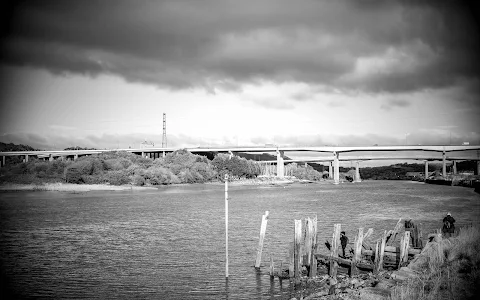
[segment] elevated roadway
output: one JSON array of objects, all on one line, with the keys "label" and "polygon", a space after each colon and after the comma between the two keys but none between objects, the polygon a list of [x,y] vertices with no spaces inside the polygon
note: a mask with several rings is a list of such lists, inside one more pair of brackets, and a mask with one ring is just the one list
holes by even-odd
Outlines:
[{"label": "elevated roadway", "polygon": [[[299,146],[297,147],[284,146],[262,147],[211,147],[181,148],[193,153],[220,152],[226,152],[232,155],[236,152],[253,153],[267,153],[271,152],[276,153],[277,157],[276,163],[278,176],[283,178],[285,162],[294,162],[293,160],[289,161],[284,160],[285,152],[303,152],[326,153],[333,154],[330,158],[307,159],[301,161],[306,162],[328,162],[333,162],[334,172],[334,182],[339,183],[339,161],[352,160],[357,160],[357,173],[359,161],[388,159],[391,160],[424,160],[428,169],[428,161],[435,160],[443,160],[443,174],[446,174],[446,169],[447,153],[454,152],[473,151],[477,151],[477,157],[461,157],[455,158],[451,157],[447,160],[477,160],[477,171],[480,171],[479,157],[480,145],[405,145],[403,146],[332,146],[310,147]],[[96,154],[114,151],[124,151],[152,158],[156,158],[180,149],[174,148],[151,147],[151,148],[106,149],[102,150],[56,150],[34,151],[16,151],[0,152],[0,157],[2,155],[1,166],[5,165],[5,156],[19,156],[24,157],[24,161],[28,161],[28,156],[34,156],[40,158],[47,158],[52,161],[56,157],[77,159],[80,156]],[[442,158],[430,157],[419,157],[412,155],[407,155],[400,157],[385,157],[380,155],[364,157],[357,156],[351,157],[340,157],[341,153],[364,152],[413,152],[411,151],[433,152],[442,154]]]}]

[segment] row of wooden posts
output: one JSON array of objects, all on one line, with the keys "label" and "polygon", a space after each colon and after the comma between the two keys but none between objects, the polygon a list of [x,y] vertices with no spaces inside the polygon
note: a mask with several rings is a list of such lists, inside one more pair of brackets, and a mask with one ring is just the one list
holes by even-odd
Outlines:
[{"label": "row of wooden posts", "polygon": [[[412,240],[412,246],[417,248],[420,244],[421,232],[411,221],[405,222],[405,232],[400,234],[400,230],[402,226],[401,218],[397,223],[394,229],[389,231],[384,231],[382,237],[376,244],[374,249],[366,240],[373,232],[373,228],[368,229],[364,234],[364,228],[359,228],[354,243],[353,249],[354,251],[352,259],[341,258],[338,253],[339,247],[341,228],[341,224],[334,224],[334,228],[330,250],[330,254],[327,255],[319,253],[319,244],[317,240],[317,217],[300,220],[295,220],[294,233],[294,241],[290,244],[288,276],[283,269],[283,263],[281,263],[279,271],[275,272],[273,257],[270,258],[270,275],[272,278],[276,275],[280,278],[294,278],[297,280],[301,277],[302,267],[305,266],[308,272],[308,277],[315,277],[317,274],[317,265],[318,261],[327,265],[329,275],[334,278],[336,277],[339,264],[349,268],[349,275],[352,276],[358,273],[359,269],[363,269],[377,273],[383,269],[384,265],[400,267],[408,261],[408,257],[420,253],[419,249],[411,248],[410,243]],[[267,210],[262,218],[259,243],[256,256],[255,268],[260,268],[263,245],[269,214]],[[361,258],[374,256],[374,262],[369,261]],[[396,238],[400,235],[400,241],[398,248],[395,244]],[[414,234],[412,239],[411,232]]]}]

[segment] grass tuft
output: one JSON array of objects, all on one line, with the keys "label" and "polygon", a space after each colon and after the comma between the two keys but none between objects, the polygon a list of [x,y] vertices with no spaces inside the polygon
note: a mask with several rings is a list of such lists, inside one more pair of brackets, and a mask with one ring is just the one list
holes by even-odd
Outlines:
[{"label": "grass tuft", "polygon": [[395,287],[392,291],[392,300],[437,299],[477,299],[480,294],[480,227],[477,225],[460,228],[457,236],[448,239],[440,240],[425,251],[428,258],[424,260],[418,277],[410,279],[402,284]]}]

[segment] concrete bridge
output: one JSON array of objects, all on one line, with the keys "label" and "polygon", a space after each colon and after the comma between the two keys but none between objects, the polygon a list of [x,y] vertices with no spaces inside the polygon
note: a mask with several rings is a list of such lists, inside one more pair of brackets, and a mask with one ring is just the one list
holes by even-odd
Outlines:
[{"label": "concrete bridge", "polygon": [[[428,166],[430,161],[442,161],[442,170],[443,174],[446,174],[446,167],[447,161],[451,162],[453,169],[453,174],[457,174],[457,167],[456,165],[458,161],[477,161],[477,170],[475,170],[476,175],[480,174],[480,157],[456,157],[450,156],[440,157],[419,157],[409,156],[399,157],[393,156],[389,157],[371,156],[351,156],[347,157],[338,158],[338,161],[356,161],[355,183],[361,181],[359,169],[360,169],[360,162],[364,161],[379,160],[414,160],[423,161],[425,165],[425,174],[428,174]],[[329,163],[329,178],[334,178],[333,172],[334,162],[333,158],[323,157],[325,158],[301,159],[295,159],[283,160],[283,164],[296,163],[317,163],[319,162],[324,163]],[[279,160],[271,160],[267,161],[262,161],[262,163],[271,164],[277,164]]]},{"label": "concrete bridge", "polygon": [[[339,184],[339,161],[344,160],[353,160],[357,161],[357,173],[359,176],[359,162],[366,160],[380,160],[384,159],[395,160],[424,160],[426,170],[428,170],[428,161],[435,160],[442,160],[443,165],[442,168],[443,174],[446,174],[446,169],[447,153],[465,151],[477,151],[477,157],[450,157],[447,159],[455,162],[461,160],[473,160],[477,161],[477,174],[480,170],[480,161],[479,157],[480,145],[457,145],[453,146],[439,145],[434,146],[412,145],[405,146],[333,146],[311,147],[284,147],[280,146],[272,147],[211,147],[183,148],[192,153],[219,152],[229,153],[233,156],[235,152],[256,153],[266,153],[271,152],[276,153],[277,159],[275,162],[277,166],[277,173],[279,177],[284,177],[285,152],[302,152],[329,153],[333,155],[328,158],[308,159],[303,162],[312,162],[319,161],[330,162],[329,173],[333,174],[334,182]],[[58,150],[36,151],[22,151],[0,152],[0,157],[2,155],[1,166],[5,166],[5,156],[19,156],[24,157],[24,161],[27,162],[30,156],[52,160],[59,157],[62,159],[67,158],[77,159],[80,156],[82,156],[114,151],[124,151],[140,155],[154,159],[180,149],[170,148],[153,147],[151,148],[140,148],[93,150]],[[364,157],[358,156],[341,158],[339,154],[354,152],[410,152],[412,151],[432,152],[443,155],[439,158],[431,156],[420,158],[412,155],[408,155],[401,157],[393,157],[374,156]],[[333,172],[331,170],[333,166]]]}]

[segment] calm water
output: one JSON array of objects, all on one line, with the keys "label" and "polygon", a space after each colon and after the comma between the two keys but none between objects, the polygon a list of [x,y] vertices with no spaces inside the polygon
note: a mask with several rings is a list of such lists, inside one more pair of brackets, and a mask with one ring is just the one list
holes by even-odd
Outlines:
[{"label": "calm water", "polygon": [[352,241],[358,227],[374,228],[374,239],[380,236],[382,230],[393,228],[399,218],[409,217],[422,224],[427,232],[440,227],[443,216],[447,211],[451,211],[459,224],[476,223],[480,220],[480,196],[468,188],[428,185],[412,182],[368,181],[358,184],[331,185],[327,184],[293,185],[279,187],[229,186],[229,242],[230,276],[227,283],[225,277],[224,185],[200,185],[163,187],[158,190],[140,191],[71,193],[49,192],[8,192],[0,194],[0,262],[4,283],[21,298],[174,299],[288,299],[296,293],[286,279],[280,284],[277,279],[271,285],[266,266],[259,274],[253,269],[261,220],[264,211],[269,210],[270,214],[263,253],[263,261],[267,262],[272,255],[278,264],[280,260],[288,262],[288,244],[292,240],[294,220],[319,215],[319,241],[331,238],[334,223],[340,223]]}]

